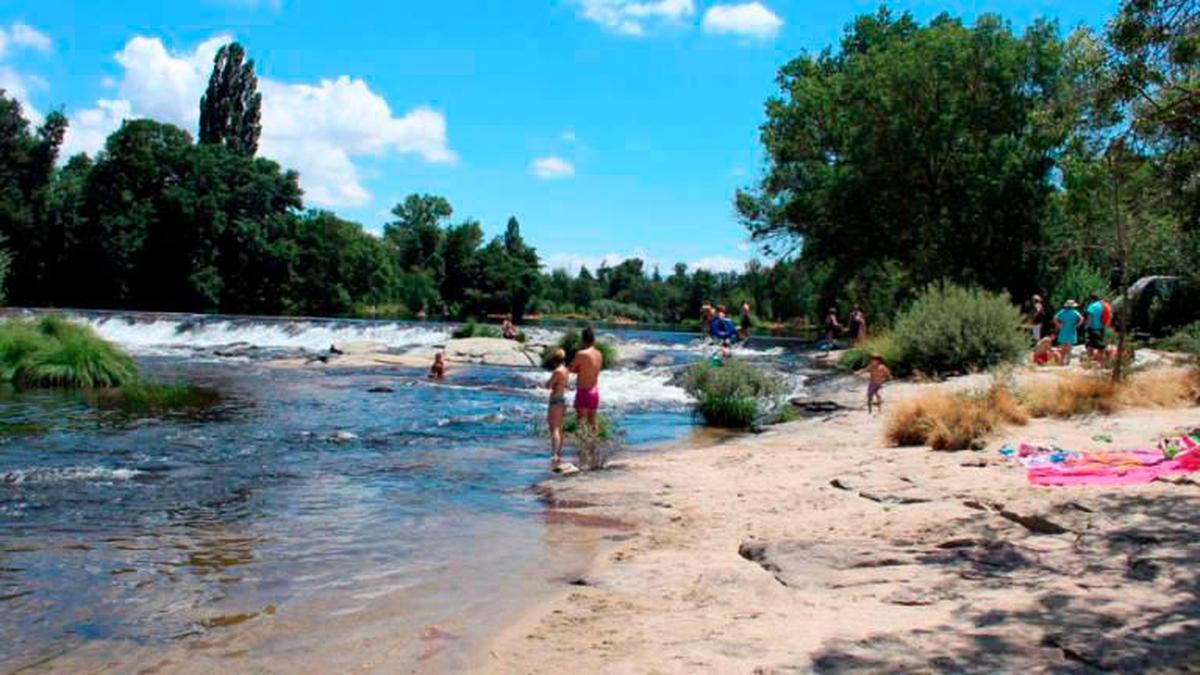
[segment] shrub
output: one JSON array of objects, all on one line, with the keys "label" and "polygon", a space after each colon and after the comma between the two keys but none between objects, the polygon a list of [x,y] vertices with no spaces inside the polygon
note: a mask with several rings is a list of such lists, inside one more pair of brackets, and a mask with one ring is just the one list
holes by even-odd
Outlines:
[{"label": "shrub", "polygon": [[1020,311],[1004,296],[944,283],[929,286],[909,308],[900,314],[896,321],[893,336],[897,359],[911,369],[933,375],[939,375],[983,369],[1002,363],[1017,360],[1027,347]]},{"label": "shrub", "polygon": [[890,334],[883,334],[870,337],[859,345],[846,350],[840,358],[838,364],[841,369],[853,372],[859,371],[867,366],[873,353],[878,353],[882,355],[885,363],[895,376],[904,376],[908,374],[907,366],[903,361],[894,339]]},{"label": "shrub", "polygon": [[126,384],[118,388],[105,390],[97,395],[96,403],[103,407],[116,408],[128,413],[140,414],[165,412],[180,410],[209,408],[221,402],[221,397],[218,391],[185,383],[150,383],[138,381]]},{"label": "shrub", "polygon": [[686,374],[683,387],[696,400],[695,409],[708,425],[727,428],[747,428],[753,425],[766,410],[773,407],[784,391],[777,378],[748,364],[735,360],[718,365],[705,361],[693,365]]},{"label": "shrub", "polygon": [[11,319],[0,324],[0,382],[14,382],[18,381],[21,368],[28,364],[30,358],[37,352],[47,346],[48,338],[37,331],[33,322],[23,320]]},{"label": "shrub", "polygon": [[599,320],[627,319],[640,322],[647,322],[654,318],[650,312],[637,305],[605,299],[599,299],[592,302],[588,311],[590,317]]},{"label": "shrub", "polygon": [[1200,356],[1200,322],[1196,322],[1187,325],[1179,329],[1168,337],[1158,342],[1155,346],[1160,349]]},{"label": "shrub", "polygon": [[452,332],[452,338],[456,339],[477,338],[475,337],[490,338],[501,338],[502,334],[498,326],[487,324],[479,324],[474,321],[470,321]]},{"label": "shrub", "polygon": [[60,387],[83,388],[114,387],[137,380],[137,368],[131,358],[98,336],[88,327],[70,322],[58,316],[47,316],[37,321],[9,320],[0,325],[0,373],[4,380],[29,387]]},{"label": "shrub", "polygon": [[1059,308],[1068,300],[1073,299],[1081,303],[1085,302],[1089,295],[1093,293],[1099,293],[1104,297],[1114,297],[1106,277],[1100,270],[1086,262],[1074,262],[1067,267],[1054,285],[1053,291],[1050,293],[1051,307]]},{"label": "shrub", "polygon": [[[553,366],[552,361],[553,354],[556,349],[563,349],[566,354],[566,363],[570,364],[576,354],[582,347],[582,339],[580,333],[574,330],[567,330],[557,343],[545,346],[541,358],[543,367],[550,370]],[[617,363],[619,356],[617,348],[610,342],[603,340],[597,339],[595,346],[602,354],[602,369],[609,369]]]}]

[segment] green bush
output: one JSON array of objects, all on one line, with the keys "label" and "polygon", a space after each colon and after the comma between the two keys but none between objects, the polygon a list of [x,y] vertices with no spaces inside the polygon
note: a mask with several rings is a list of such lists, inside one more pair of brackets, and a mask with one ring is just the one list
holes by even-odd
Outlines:
[{"label": "green bush", "polygon": [[[620,434],[619,426],[605,415],[597,414],[597,424],[598,430],[595,436],[600,440],[605,441],[614,440],[618,438]],[[568,415],[564,421],[563,426],[563,430],[565,434],[574,436],[579,434],[580,430],[578,418],[572,415]]]},{"label": "green bush", "polygon": [[1156,343],[1155,347],[1163,350],[1184,353],[1194,355],[1200,355],[1200,321],[1182,327],[1172,334]]},{"label": "green bush", "polygon": [[[582,347],[582,339],[580,333],[574,330],[568,330],[559,340],[556,344],[549,345],[544,348],[542,355],[542,366],[547,369],[552,369],[552,357],[555,350],[562,348],[566,354],[566,363],[570,365],[575,355]],[[603,358],[602,369],[608,369],[615,366],[619,357],[618,350],[612,343],[598,339],[594,345],[601,353]]]},{"label": "green bush", "polygon": [[457,339],[473,338],[477,337],[488,338],[502,338],[501,330],[496,326],[488,324],[479,324],[473,321],[470,321],[452,332],[452,338]]},{"label": "green bush", "polygon": [[0,375],[4,381],[31,387],[53,387],[84,388],[114,387],[137,380],[137,368],[131,358],[98,336],[88,327],[70,322],[58,316],[47,316],[37,321],[9,320],[0,325]]},{"label": "green bush", "polygon": [[943,375],[982,369],[1018,359],[1027,349],[1026,337],[1022,328],[1023,318],[1019,310],[1004,296],[973,288],[969,289],[947,283],[930,285],[910,307],[899,315],[895,323],[893,334],[896,362],[910,369],[932,375]]},{"label": "green bush", "polygon": [[215,390],[184,383],[151,383],[135,381],[114,389],[105,390],[97,397],[96,402],[103,407],[116,408],[128,413],[141,414],[166,412],[176,410],[198,409],[209,408],[221,402],[221,395]]},{"label": "green bush", "polygon": [[654,317],[649,311],[637,305],[605,299],[599,299],[592,302],[588,311],[590,317],[599,320],[627,319],[639,322],[651,321]]},{"label": "green bush", "polygon": [[840,358],[838,364],[841,369],[852,372],[856,372],[867,366],[873,353],[879,353],[883,358],[885,363],[897,377],[907,375],[907,366],[904,362],[894,339],[891,334],[886,333],[870,337],[857,346],[846,350]]},{"label": "green bush", "polygon": [[1051,314],[1059,308],[1068,300],[1073,299],[1080,303],[1085,303],[1092,293],[1100,293],[1102,297],[1113,297],[1115,293],[1111,289],[1107,278],[1100,270],[1086,262],[1076,262],[1069,265],[1058,278],[1050,294],[1051,304]]},{"label": "green bush", "polygon": [[695,408],[707,425],[728,428],[747,428],[752,426],[767,409],[775,407],[777,400],[785,392],[776,377],[743,362],[732,360],[722,364],[705,361],[694,364],[686,374],[683,387],[696,401]]}]

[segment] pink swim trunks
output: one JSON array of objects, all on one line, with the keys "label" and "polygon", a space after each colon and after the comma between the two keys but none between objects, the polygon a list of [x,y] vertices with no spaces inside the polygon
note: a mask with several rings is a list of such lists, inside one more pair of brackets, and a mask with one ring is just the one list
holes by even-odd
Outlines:
[{"label": "pink swim trunks", "polygon": [[577,409],[592,411],[598,410],[600,403],[600,396],[598,387],[591,387],[593,388],[579,389],[575,392],[574,407]]}]

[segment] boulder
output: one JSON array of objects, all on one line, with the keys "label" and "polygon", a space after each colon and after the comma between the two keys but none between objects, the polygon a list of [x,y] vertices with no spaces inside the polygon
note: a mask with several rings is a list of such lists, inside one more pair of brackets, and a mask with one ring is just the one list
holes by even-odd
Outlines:
[{"label": "boulder", "polygon": [[453,339],[447,342],[442,350],[447,361],[458,363],[468,363],[486,365],[523,367],[538,366],[540,362],[540,354],[533,348],[515,341],[498,338],[476,338]]}]

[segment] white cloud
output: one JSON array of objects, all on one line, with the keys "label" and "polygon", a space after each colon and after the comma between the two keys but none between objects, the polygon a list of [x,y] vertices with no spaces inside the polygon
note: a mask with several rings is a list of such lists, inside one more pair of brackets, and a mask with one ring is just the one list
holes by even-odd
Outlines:
[{"label": "white cloud", "polygon": [[[448,148],[445,117],[439,112],[422,105],[397,118],[384,98],[372,90],[363,80],[343,76],[310,84],[293,84],[260,77],[259,89],[263,97],[261,155],[277,160],[285,167],[298,169],[308,203],[323,206],[361,206],[372,199],[353,161],[353,157],[414,154],[431,163],[454,164],[458,157]],[[170,53],[159,38],[134,37],[114,56],[123,71],[115,84],[117,98],[98,101],[96,107],[73,114],[64,154],[99,151],[105,138],[126,118],[147,117],[177,125],[194,132],[198,126],[199,100],[204,91],[217,49],[232,38],[224,34],[205,41],[188,53]]]},{"label": "white cloud", "polygon": [[35,124],[40,124],[42,118],[39,112],[32,104],[29,98],[30,79],[10,67],[0,65],[0,90],[3,90],[8,98],[16,100],[21,106],[25,118]]},{"label": "white cloud", "polygon": [[571,178],[575,176],[575,169],[573,164],[566,160],[556,156],[550,156],[536,159],[530,165],[529,173],[543,180],[553,180]]},{"label": "white cloud", "polygon": [[45,34],[23,23],[17,22],[10,27],[7,38],[14,46],[32,49],[45,53],[52,49],[52,40]]},{"label": "white cloud", "polygon": [[[36,76],[24,74],[8,66],[0,65],[0,89],[4,90],[7,96],[19,102],[26,118],[35,124],[40,124],[42,120],[41,115],[30,99],[29,94],[30,89],[45,89],[48,85],[44,80]],[[4,58],[12,48],[19,49],[30,49],[41,52],[51,51],[52,43],[49,37],[24,23],[17,22],[6,28],[0,25],[0,59]]]},{"label": "white cloud", "polygon": [[748,2],[739,4],[714,5],[705,12],[702,22],[702,27],[706,32],[718,34],[729,34],[760,39],[769,39],[776,36],[783,24],[782,20],[768,8],[759,2]]},{"label": "white cloud", "polygon": [[560,135],[560,139],[565,142],[569,143],[573,143],[577,142],[577,135],[573,129],[565,129]]},{"label": "white cloud", "polygon": [[579,0],[583,18],[592,21],[618,33],[634,36],[645,35],[648,25],[662,22],[677,23],[695,14],[695,4],[693,0]]}]

